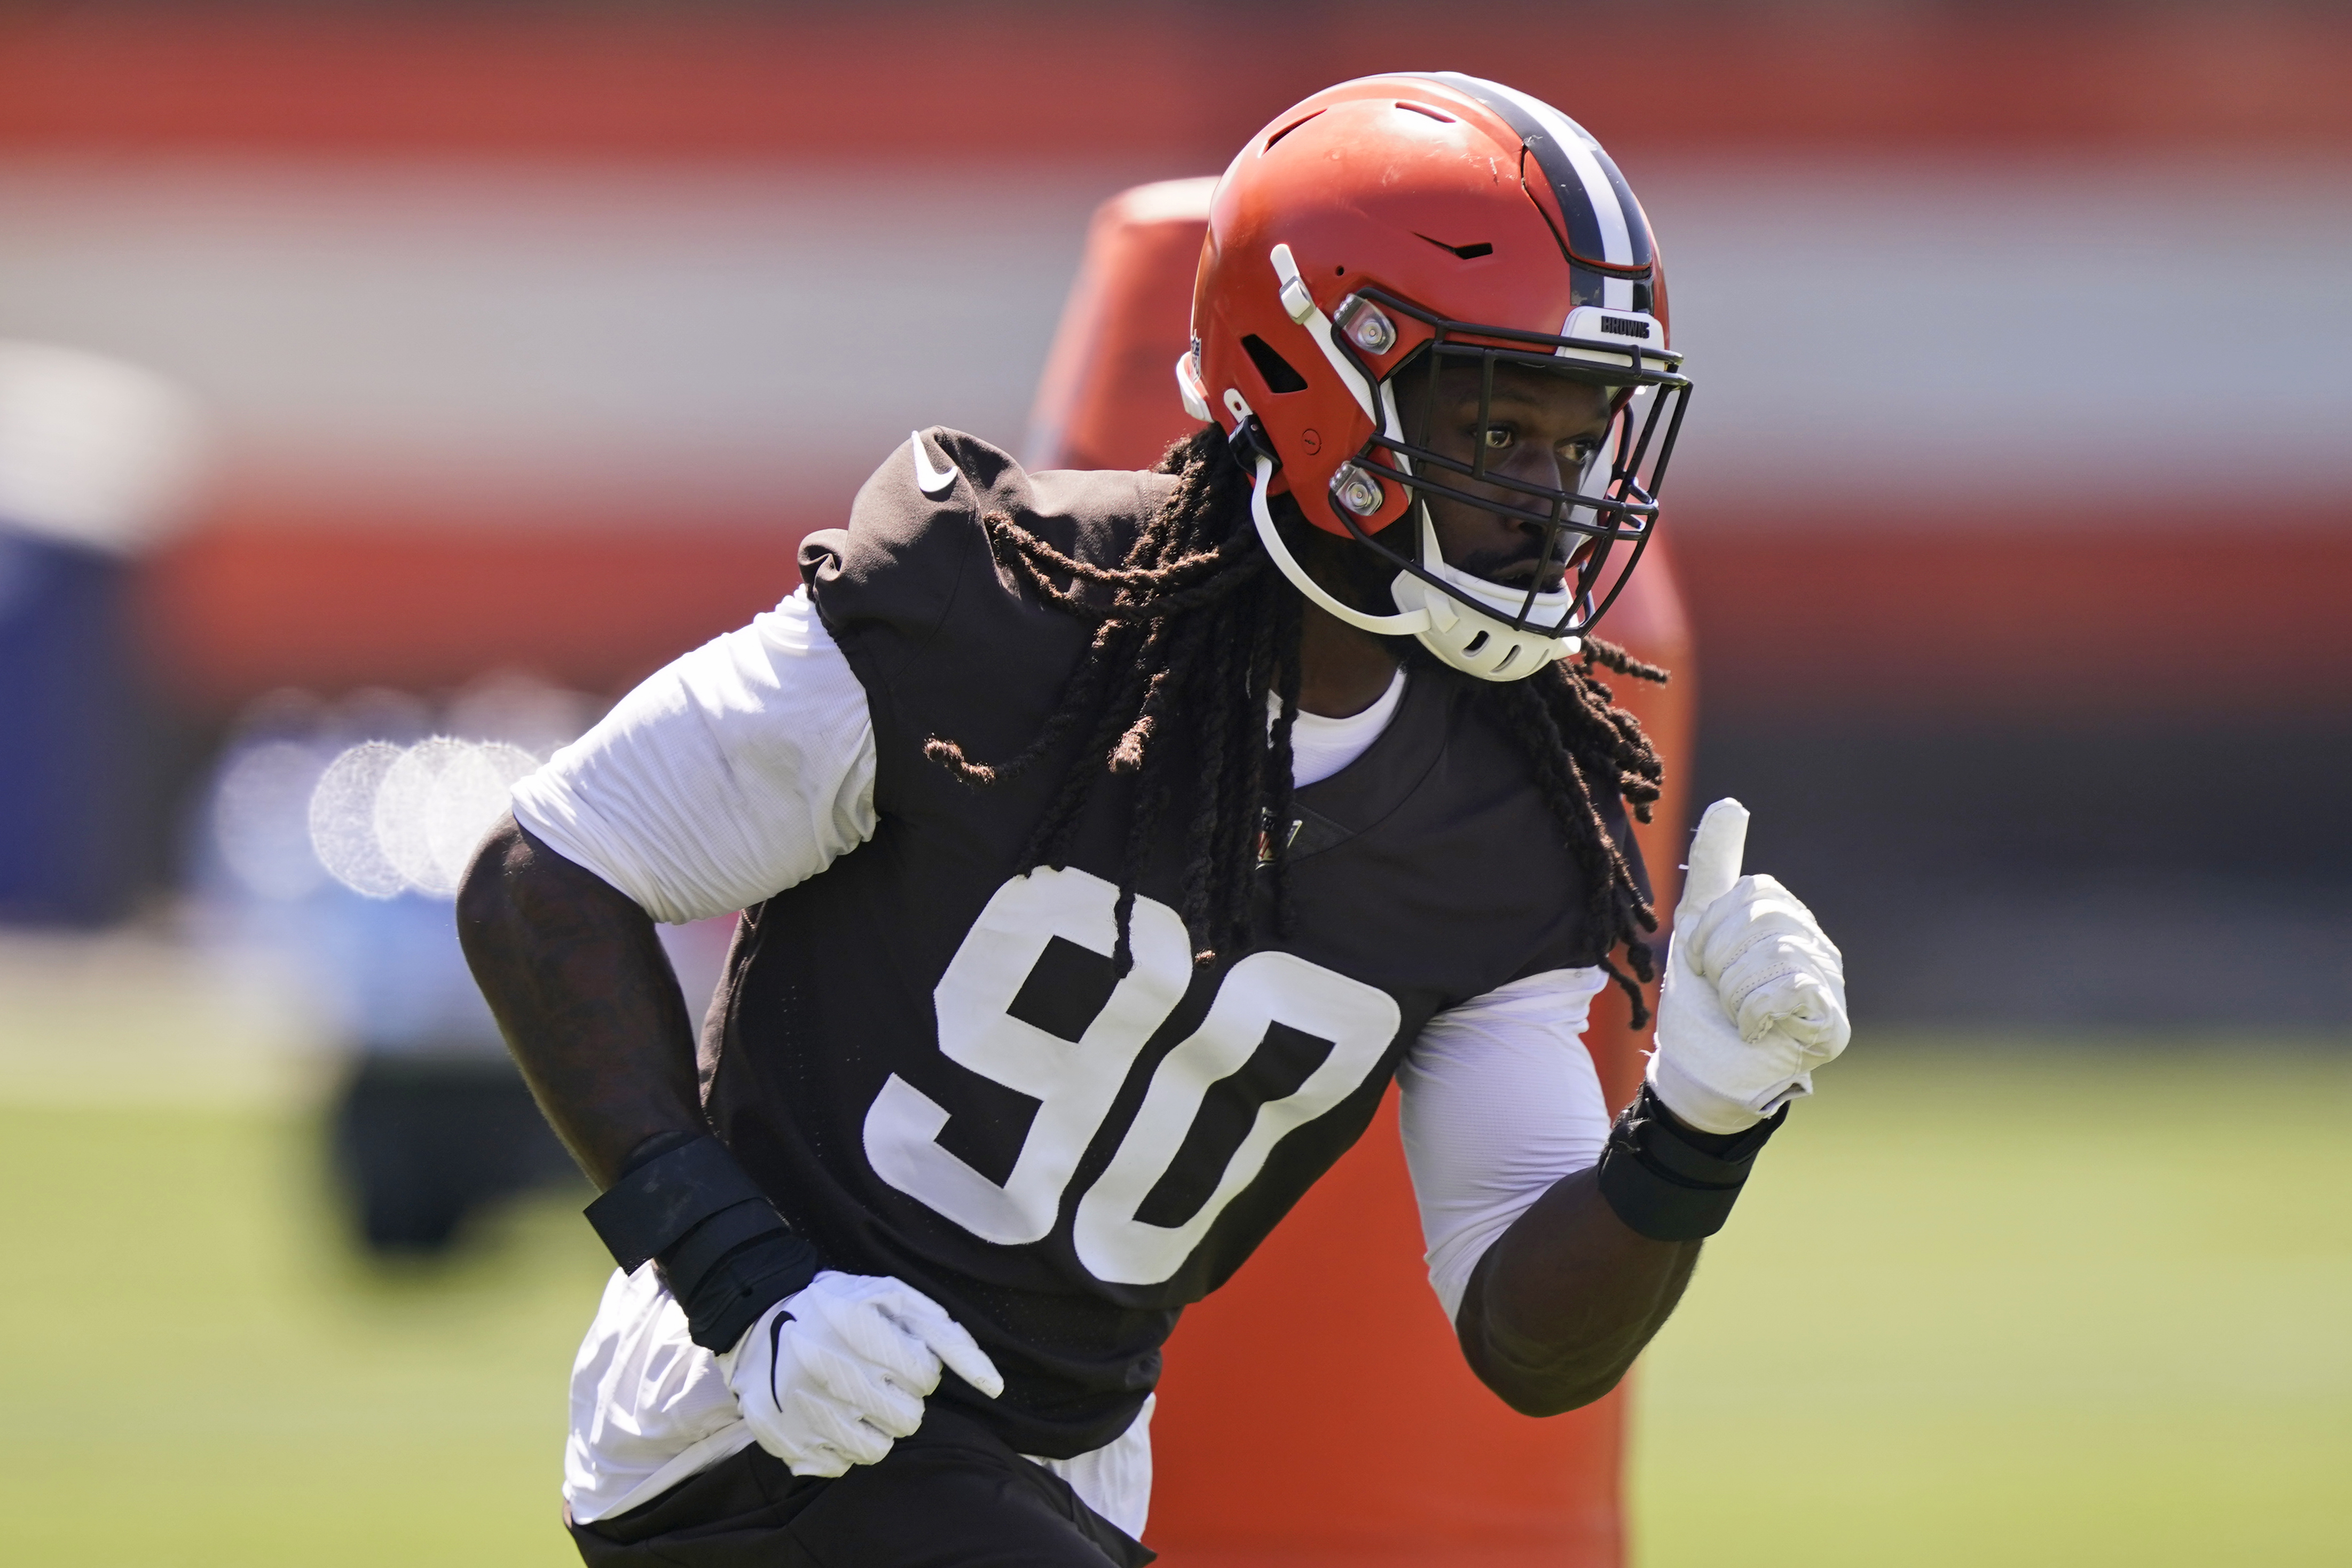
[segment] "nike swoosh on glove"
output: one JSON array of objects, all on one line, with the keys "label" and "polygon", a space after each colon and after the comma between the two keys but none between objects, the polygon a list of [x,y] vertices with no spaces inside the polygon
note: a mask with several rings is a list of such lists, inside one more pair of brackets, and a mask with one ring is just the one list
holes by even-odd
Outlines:
[{"label": "nike swoosh on glove", "polygon": [[992,1399],[1003,1390],[1001,1375],[968,1333],[931,1300],[891,1277],[856,1276],[826,1270],[801,1291],[771,1308],[718,1363],[758,1444],[798,1475],[835,1478],[856,1465],[877,1463],[897,1439],[915,1432],[945,1366]]},{"label": "nike swoosh on glove", "polygon": [[1748,812],[1728,798],[1709,806],[1694,838],[1682,899],[1676,909],[1647,1077],[1655,1093],[1678,1118],[1705,1132],[1728,1135],[1744,1131],[1812,1091],[1811,1071],[1840,1054],[1850,1040],[1842,956],[1807,907],[1770,875],[1740,875]]}]

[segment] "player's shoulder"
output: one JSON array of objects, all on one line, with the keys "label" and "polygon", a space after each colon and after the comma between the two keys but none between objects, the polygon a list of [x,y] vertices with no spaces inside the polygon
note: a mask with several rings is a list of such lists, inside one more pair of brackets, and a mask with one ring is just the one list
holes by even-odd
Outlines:
[{"label": "player's shoulder", "polygon": [[963,432],[935,426],[913,434],[887,458],[857,493],[845,527],[809,535],[801,547],[800,568],[821,619],[862,671],[886,676],[918,658],[1018,657],[1026,649],[1046,665],[1067,658],[1058,643],[1078,633],[1078,622],[1039,603],[991,549],[990,528],[1009,524],[1083,561],[1115,566],[1175,483],[1171,476],[1132,471],[1028,470],[999,446]]},{"label": "player's shoulder", "polygon": [[969,575],[991,561],[984,519],[1000,517],[1078,559],[1114,564],[1175,482],[1169,476],[1132,471],[1027,470],[1006,451],[977,436],[938,425],[909,434],[857,492],[845,527],[809,535],[801,550],[801,572],[828,619],[879,610],[914,616],[941,612]]}]

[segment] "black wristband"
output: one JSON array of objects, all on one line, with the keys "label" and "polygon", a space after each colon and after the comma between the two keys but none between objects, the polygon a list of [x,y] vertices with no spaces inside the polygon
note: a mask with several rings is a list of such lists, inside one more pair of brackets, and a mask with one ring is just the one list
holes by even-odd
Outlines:
[{"label": "black wristband", "polygon": [[583,1212],[623,1271],[633,1272],[716,1213],[754,1200],[764,1201],[764,1196],[718,1138],[705,1133],[628,1166],[614,1185]]},{"label": "black wristband", "polygon": [[1720,1231],[1760,1149],[1786,1118],[1788,1106],[1756,1127],[1727,1140],[1687,1130],[1671,1117],[1647,1082],[1613,1125],[1600,1163],[1598,1183],[1602,1197],[1628,1228],[1655,1240],[1676,1241],[1700,1239]]},{"label": "black wristband", "polygon": [[822,1267],[814,1248],[792,1229],[717,1137],[702,1134],[679,1144],[666,1138],[586,1208],[586,1217],[621,1269],[632,1272],[655,1259],[685,1312],[694,1342],[716,1352],[730,1349],[767,1307],[803,1288]]},{"label": "black wristband", "polygon": [[824,1266],[815,1249],[805,1239],[779,1227],[732,1250],[688,1284],[665,1261],[659,1264],[688,1321],[689,1338],[717,1354],[732,1348],[769,1308],[804,1289]]}]

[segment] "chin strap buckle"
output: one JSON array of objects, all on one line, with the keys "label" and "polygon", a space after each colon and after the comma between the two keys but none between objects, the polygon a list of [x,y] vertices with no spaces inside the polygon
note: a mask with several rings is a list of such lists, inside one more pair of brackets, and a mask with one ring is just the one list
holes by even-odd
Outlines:
[{"label": "chin strap buckle", "polygon": [[1227,437],[1232,454],[1244,473],[1255,472],[1260,457],[1271,465],[1272,471],[1278,472],[1283,465],[1261,420],[1255,414],[1237,389],[1229,387],[1223,394],[1223,406],[1234,423]]}]

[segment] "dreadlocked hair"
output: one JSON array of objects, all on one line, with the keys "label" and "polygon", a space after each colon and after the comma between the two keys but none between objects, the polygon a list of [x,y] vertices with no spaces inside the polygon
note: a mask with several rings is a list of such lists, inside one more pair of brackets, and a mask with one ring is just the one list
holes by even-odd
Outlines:
[{"label": "dreadlocked hair", "polygon": [[[1651,1018],[1641,986],[1655,978],[1654,954],[1646,938],[1656,931],[1656,916],[1626,857],[1607,829],[1592,783],[1616,790],[1636,821],[1647,823],[1661,790],[1664,766],[1633,715],[1615,705],[1614,693],[1595,673],[1602,668],[1633,679],[1664,684],[1668,673],[1635,658],[1620,646],[1587,635],[1578,656],[1547,665],[1524,680],[1478,684],[1478,693],[1497,722],[1516,740],[1536,774],[1545,799],[1584,875],[1591,928],[1609,937],[1599,965],[1630,1000],[1633,1028],[1643,1028]],[[1608,954],[1622,945],[1627,967],[1622,969]]]},{"label": "dreadlocked hair", "polygon": [[[1171,445],[1155,468],[1176,483],[1116,568],[1078,561],[998,511],[980,519],[995,561],[1045,604],[1094,626],[1092,637],[1038,734],[1017,755],[998,763],[981,762],[951,737],[929,737],[924,753],[965,784],[986,788],[1020,777],[1076,737],[1076,753],[1021,853],[1021,869],[1064,868],[1086,806],[1105,776],[1133,776],[1136,789],[1125,834],[1117,905],[1116,973],[1132,969],[1131,918],[1139,879],[1181,783],[1180,750],[1163,744],[1180,716],[1192,740],[1192,815],[1187,826],[1180,913],[1201,965],[1250,939],[1261,869],[1269,879],[1275,935],[1288,936],[1292,924],[1286,825],[1290,819],[1303,601],[1274,568],[1252,526],[1251,482],[1218,430],[1210,427]],[[1632,998],[1636,1027],[1648,1019],[1638,986],[1654,973],[1646,935],[1656,918],[1607,829],[1589,781],[1615,788],[1642,821],[1659,795],[1660,762],[1631,715],[1617,707],[1595,669],[1660,682],[1666,674],[1608,643],[1587,638],[1580,656],[1518,682],[1484,686],[1496,720],[1528,754],[1551,810],[1587,877],[1595,930],[1626,947],[1631,977],[1604,956],[1601,966]]]},{"label": "dreadlocked hair", "polygon": [[[1135,776],[1117,904],[1116,972],[1131,970],[1131,918],[1138,881],[1180,782],[1174,748],[1162,745],[1179,713],[1195,738],[1194,810],[1187,830],[1181,914],[1201,964],[1248,938],[1264,823],[1287,821],[1292,784],[1291,737],[1298,694],[1300,601],[1276,574],[1252,528],[1248,479],[1213,428],[1171,446],[1155,469],[1177,479],[1168,499],[1146,523],[1117,569],[1076,560],[999,511],[983,515],[982,523],[996,562],[1051,607],[1094,624],[1093,636],[1040,732],[1016,757],[993,765],[974,760],[956,740],[930,737],[925,754],[968,785],[991,786],[1019,777],[1076,736],[1078,750],[1021,853],[1022,869],[1063,868],[1086,805],[1105,775]],[[1276,845],[1268,861],[1278,934],[1287,935],[1290,910],[1286,858]],[[1274,725],[1266,724],[1269,693],[1280,701]]]}]

